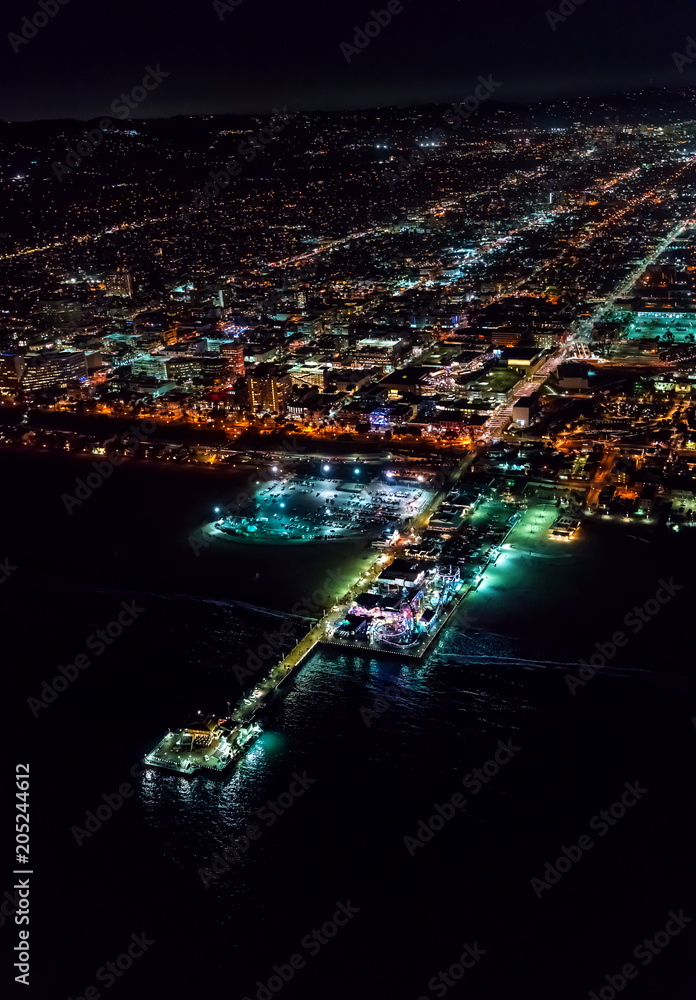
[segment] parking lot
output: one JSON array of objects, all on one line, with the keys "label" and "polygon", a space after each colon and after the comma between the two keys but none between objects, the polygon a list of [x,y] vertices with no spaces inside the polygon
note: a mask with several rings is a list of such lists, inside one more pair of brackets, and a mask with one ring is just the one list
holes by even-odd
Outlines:
[{"label": "parking lot", "polygon": [[375,538],[398,529],[402,523],[419,513],[433,495],[429,491],[402,484],[391,484],[381,481],[364,484],[302,476],[280,476],[277,480],[261,484],[244,509],[224,517],[214,524],[219,533],[251,541],[320,541],[360,537]]}]

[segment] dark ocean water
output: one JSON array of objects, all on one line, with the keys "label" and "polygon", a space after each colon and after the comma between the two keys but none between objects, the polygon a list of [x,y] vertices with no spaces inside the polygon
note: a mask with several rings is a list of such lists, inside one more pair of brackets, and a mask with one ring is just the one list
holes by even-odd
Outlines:
[{"label": "dark ocean water", "polygon": [[[249,998],[296,952],[307,960],[281,992],[286,997],[435,997],[445,987],[427,982],[458,959],[466,942],[487,952],[450,992],[453,996],[555,998],[585,997],[622,969],[641,940],[663,929],[672,908],[695,916],[693,773],[696,744],[694,684],[664,663],[634,672],[629,667],[598,675],[574,698],[568,693],[564,665],[498,658],[501,639],[492,636],[490,660],[470,658],[467,634],[449,630],[426,665],[317,653],[305,664],[287,698],[264,720],[265,733],[237,769],[222,778],[181,778],[146,769],[136,780],[129,771],[170,725],[178,725],[191,709],[219,707],[235,690],[230,667],[273,619],[199,600],[143,599],[141,617],[35,720],[25,705],[55,664],[73,659],[95,628],[114,618],[121,596],[94,590],[16,585],[3,603],[19,653],[8,661],[20,734],[4,761],[29,759],[32,772],[34,894],[32,903],[33,997],[78,998],[106,962],[123,952],[135,932],[156,942],[104,995],[160,998],[180,989]],[[632,997],[694,998],[695,921],[629,985]],[[587,832],[592,817],[621,798],[625,783],[637,782],[648,792],[539,899],[529,882]],[[254,821],[263,834],[207,889],[197,873]],[[71,830],[124,782],[133,784],[135,794],[79,847]],[[469,802],[422,847],[408,849],[404,840],[459,790]],[[360,912],[314,955],[301,941],[348,900]],[[465,776],[493,757],[500,739],[513,748],[498,773],[476,791],[462,789]],[[308,788],[271,825],[256,812],[290,788],[295,774],[306,775]],[[367,727],[360,713],[388,691],[380,715]],[[5,944],[15,931],[7,923],[0,931]]]},{"label": "dark ocean water", "polygon": [[[0,588],[7,717],[12,719],[1,767],[9,790],[15,761],[31,763],[32,988],[12,987],[11,960],[4,959],[2,992],[46,1000],[76,1000],[92,985],[105,997],[154,998],[205,993],[232,998],[392,998],[457,997],[556,1000],[612,995],[606,980],[634,961],[638,974],[621,992],[628,998],[691,1000],[696,997],[696,890],[694,788],[696,691],[688,589],[636,640],[573,696],[567,685],[568,663],[610,634],[633,586],[645,597],[652,592],[626,573],[611,601],[599,598],[574,628],[581,591],[559,619],[525,628],[525,606],[513,608],[510,625],[487,630],[483,612],[472,627],[459,615],[422,666],[318,651],[304,664],[287,696],[264,718],[264,733],[237,768],[221,778],[181,778],[137,766],[168,728],[180,725],[192,710],[221,710],[240,693],[233,671],[278,623],[278,617],[224,602],[221,593],[276,607],[289,586],[304,587],[308,567],[299,559],[278,578],[248,589],[232,571],[197,562],[195,580],[166,539],[185,536],[221,490],[180,473],[157,494],[150,474],[135,470],[94,498],[79,524],[59,508],[61,466],[42,456],[44,474],[8,479],[0,498],[4,549],[19,568]],[[90,655],[90,666],[34,719],[26,701],[82,651]],[[695,919],[645,966],[632,956],[636,946],[664,929],[672,909]],[[199,874],[253,822],[260,837],[206,888]],[[86,641],[134,598],[138,617],[100,656],[91,652]],[[530,883],[586,834],[593,844],[539,897]],[[125,951],[135,933],[155,943],[109,987],[97,971]],[[126,782],[134,792],[89,838],[75,830]],[[458,793],[468,800],[422,847],[409,840]],[[628,783],[646,791],[605,832],[594,818],[620,800]],[[319,947],[311,938],[348,900],[357,913]],[[436,978],[457,962],[467,944],[480,958],[451,988]],[[287,984],[273,978],[295,953],[305,960]],[[7,920],[0,928],[4,956],[16,942],[16,928]],[[12,886],[12,855],[8,851],[0,894]],[[129,553],[128,561],[109,561],[114,540]],[[498,769],[491,763],[501,741],[511,749]],[[284,811],[270,826],[268,804],[280,798]],[[165,596],[169,592],[219,595],[216,600]],[[12,477],[28,467],[23,455],[9,463]],[[381,711],[367,727],[364,713],[378,700]],[[151,566],[149,545],[170,557]],[[686,561],[676,574],[686,588],[691,576]],[[488,781],[479,786],[472,774],[486,765]],[[493,583],[486,599],[492,607],[502,593]],[[300,775],[307,790],[287,800]]]}]

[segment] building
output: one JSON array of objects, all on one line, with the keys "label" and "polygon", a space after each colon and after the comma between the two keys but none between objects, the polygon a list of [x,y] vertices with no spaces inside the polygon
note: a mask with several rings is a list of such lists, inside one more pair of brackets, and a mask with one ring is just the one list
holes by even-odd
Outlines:
[{"label": "building", "polygon": [[105,290],[107,295],[115,297],[132,297],[132,281],[131,276],[127,273],[119,270],[104,277]]},{"label": "building", "polygon": [[74,327],[82,322],[83,316],[83,306],[77,299],[69,299],[57,298],[52,300],[39,303],[40,308],[46,320],[51,324],[58,327]]},{"label": "building", "polygon": [[441,370],[433,367],[410,366],[385,375],[379,382],[377,388],[386,390],[395,396],[399,396],[403,393],[420,396],[435,395],[437,390],[427,381],[437,374],[442,374]]},{"label": "building", "polygon": [[374,368],[362,369],[334,369],[324,368],[324,383],[323,387],[326,389],[332,386],[339,392],[352,392],[361,389],[379,374],[379,370]]},{"label": "building", "polygon": [[64,352],[48,350],[36,355],[29,355],[26,359],[26,366],[22,379],[22,388],[29,391],[65,388],[87,376],[87,366],[84,352]]},{"label": "building", "polygon": [[24,359],[21,355],[8,353],[4,353],[0,355],[0,393],[5,393],[13,395],[19,391],[19,385],[24,369]]},{"label": "building", "polygon": [[590,383],[588,370],[584,365],[572,362],[568,362],[558,365],[557,374],[559,388],[566,390],[588,390]]},{"label": "building", "polygon": [[204,355],[185,355],[177,357],[168,358],[165,363],[166,377],[179,383],[199,380],[206,385],[213,385],[217,383],[222,383],[225,379],[225,360],[219,356],[203,354]]},{"label": "building", "polygon": [[524,396],[517,399],[512,408],[512,420],[515,425],[522,428],[528,428],[534,421],[539,412],[538,397],[534,395]]},{"label": "building", "polygon": [[259,412],[266,411],[284,413],[286,408],[286,401],[291,385],[291,379],[272,364],[260,364],[248,376],[249,401],[252,412]]},{"label": "building", "polygon": [[524,335],[521,331],[505,327],[490,329],[490,343],[495,347],[515,348]]},{"label": "building", "polygon": [[162,379],[167,378],[167,358],[163,356],[154,355],[150,355],[139,358],[133,362],[131,368],[132,374],[143,374]]},{"label": "building", "polygon": [[324,368],[317,365],[308,364],[295,366],[289,370],[288,375],[293,385],[306,387],[313,386],[323,390],[325,386]]},{"label": "building", "polygon": [[220,344],[220,356],[226,360],[225,365],[225,369],[228,375],[240,377],[245,375],[244,347],[235,341]]},{"label": "building", "polygon": [[409,349],[408,341],[402,338],[382,337],[384,338],[367,338],[358,341],[351,355],[353,363],[359,367],[366,367],[377,366],[384,368],[397,364],[405,355]]},{"label": "building", "polygon": [[500,351],[499,356],[501,361],[508,367],[513,368],[530,375],[534,374],[543,361],[543,352],[539,349],[535,347],[529,348],[517,348],[506,348]]}]

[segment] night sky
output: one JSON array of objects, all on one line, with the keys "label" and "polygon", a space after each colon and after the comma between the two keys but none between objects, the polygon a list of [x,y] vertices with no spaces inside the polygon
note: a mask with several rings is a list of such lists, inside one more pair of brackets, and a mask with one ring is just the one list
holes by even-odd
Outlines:
[{"label": "night sky", "polygon": [[[39,0],[6,0],[0,13],[5,51],[1,62],[0,119],[11,120],[70,117],[90,118],[108,114],[112,101],[139,84],[149,64],[170,74],[137,109],[134,118],[183,114],[266,112],[286,104],[289,109],[352,108],[461,100],[472,91],[479,74],[501,81],[497,99],[515,101],[604,93],[653,86],[679,87],[696,83],[696,69],[689,65],[679,74],[671,54],[686,50],[688,35],[696,36],[696,3],[686,0],[586,0],[552,31],[546,10],[570,9],[570,0],[405,0],[402,11],[348,63],[338,45],[353,42],[355,26],[363,27],[370,20],[371,0],[324,3],[278,0],[241,0],[220,18],[211,0],[69,0],[27,44],[9,42],[10,33],[20,34],[23,19],[40,11]],[[51,7],[59,0],[43,0]]]}]

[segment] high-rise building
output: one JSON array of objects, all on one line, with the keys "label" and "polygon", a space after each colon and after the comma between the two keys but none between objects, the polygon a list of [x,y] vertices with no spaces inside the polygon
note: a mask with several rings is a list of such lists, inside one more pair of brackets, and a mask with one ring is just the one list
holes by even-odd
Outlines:
[{"label": "high-rise building", "polygon": [[104,282],[107,295],[113,296],[132,297],[132,280],[130,274],[119,270],[105,276]]},{"label": "high-rise building", "polygon": [[287,375],[282,375],[275,366],[270,364],[262,364],[257,366],[249,376],[248,384],[250,405],[253,412],[271,411],[281,413],[285,412],[287,398],[291,384],[290,380]]},{"label": "high-rise building", "polygon": [[220,344],[220,354],[226,361],[226,370],[229,376],[235,376],[237,377],[245,375],[244,351],[243,346],[236,342],[230,342]]},{"label": "high-rise building", "polygon": [[10,353],[4,353],[0,355],[0,393],[16,394],[19,388],[19,384],[24,368],[24,359],[21,355]]}]

